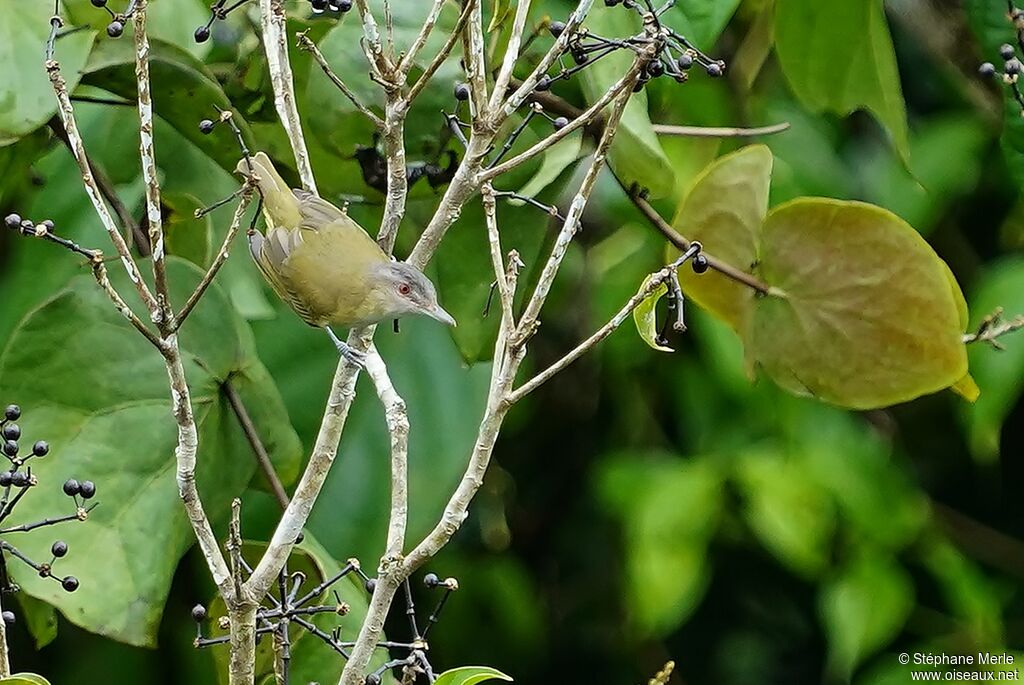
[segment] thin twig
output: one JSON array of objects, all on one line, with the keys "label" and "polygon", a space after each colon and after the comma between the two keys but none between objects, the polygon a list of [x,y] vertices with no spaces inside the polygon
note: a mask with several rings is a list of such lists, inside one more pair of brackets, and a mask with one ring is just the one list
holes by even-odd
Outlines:
[{"label": "thin twig", "polygon": [[752,137],[776,134],[788,130],[791,125],[787,122],[782,122],[778,124],[752,128],[687,126],[660,124],[653,124],[654,131],[658,134],[672,136],[721,138],[732,137]]},{"label": "thin twig", "polygon": [[1003,345],[996,339],[1024,328],[1024,315],[1020,315],[1010,320],[1003,320],[1003,309],[1000,307],[984,318],[975,332],[964,334],[962,340],[964,344],[969,344],[981,342],[988,343],[998,350],[1004,349]]},{"label": "thin twig", "polygon": [[523,37],[532,0],[518,0],[516,4],[516,11],[507,43],[504,58],[494,84],[491,98],[488,104],[489,112],[499,108],[505,96],[505,92],[512,77],[514,68],[519,59],[519,55]]},{"label": "thin twig", "polygon": [[[408,74],[426,43],[437,22],[446,0],[435,0],[412,44],[397,66],[397,72],[402,75]],[[476,0],[468,0],[462,12],[471,4]],[[461,31],[457,29],[452,34],[457,34]]]},{"label": "thin twig", "polygon": [[371,121],[375,127],[382,130],[385,122],[361,102],[356,95],[337,75],[330,66],[316,44],[306,35],[308,31],[304,31],[297,34],[298,45],[300,49],[310,52],[314,59],[328,78],[353,105],[356,109]]},{"label": "thin twig", "polygon": [[439,51],[410,89],[404,100],[411,104],[422,91],[436,72],[450,55],[459,39],[463,34],[468,19],[473,10],[477,0],[466,0],[455,26]]},{"label": "thin twig", "polygon": [[259,468],[265,478],[282,510],[286,510],[290,500],[281,480],[277,474],[270,457],[259,435],[258,431],[232,381],[229,377],[221,385],[223,392],[243,431],[256,459]]}]

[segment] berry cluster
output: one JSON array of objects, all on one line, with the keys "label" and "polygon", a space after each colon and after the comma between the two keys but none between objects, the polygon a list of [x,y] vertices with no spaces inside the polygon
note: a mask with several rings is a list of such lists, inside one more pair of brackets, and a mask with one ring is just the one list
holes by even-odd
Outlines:
[{"label": "berry cluster", "polygon": [[[27,452],[23,452],[21,444],[22,430],[17,422],[22,416],[21,408],[13,404],[6,407],[0,421],[1,453],[10,463],[9,469],[0,471],[0,486],[3,490],[0,500],[0,524],[8,518],[27,492],[39,484],[27,463],[32,459],[44,458],[51,451],[48,442],[41,440],[35,441]],[[54,566],[57,560],[67,555],[69,549],[66,542],[58,540],[51,545],[51,558],[49,562],[35,562],[6,540],[0,539],[0,591],[10,593],[19,589],[11,581],[7,572],[7,555],[11,555],[32,568],[40,577],[55,579],[66,592],[74,592],[79,586],[79,580],[73,575],[61,576],[54,574]],[[64,483],[62,491],[76,503],[74,513],[29,523],[0,528],[0,535],[31,531],[37,528],[73,521],[85,521],[96,503],[86,506],[86,502],[95,496],[96,485],[90,480],[79,481],[72,479]],[[14,620],[13,612],[3,611],[3,620],[9,624]]]},{"label": "berry cluster", "polygon": [[326,11],[338,13],[345,13],[352,9],[353,4],[352,0],[309,0],[314,14],[320,14]]},{"label": "berry cluster", "polygon": [[115,12],[108,7],[108,0],[91,0],[91,4],[95,7],[105,9],[109,15],[111,20],[106,27],[106,32],[109,37],[114,38],[118,38],[123,35],[124,29],[128,20],[134,13],[136,3],[135,0],[131,0],[126,10],[122,13]]},{"label": "berry cluster", "polygon": [[1014,6],[1011,0],[1008,4],[1007,17],[1015,28],[1018,46],[1016,47],[1008,43],[1002,45],[999,50],[1003,65],[1001,73],[994,63],[986,62],[979,67],[979,74],[986,78],[1001,77],[1002,82],[1009,88],[1016,101],[1021,109],[1021,116],[1024,116],[1024,96],[1018,82],[1024,72],[1024,64],[1018,56],[1018,48],[1024,52],[1024,11]]},{"label": "berry cluster", "polygon": [[[288,685],[291,637],[288,630],[293,623],[313,635],[346,660],[355,641],[342,639],[340,626],[327,633],[310,620],[316,615],[329,614],[344,616],[350,611],[350,606],[342,600],[337,591],[332,591],[334,603],[323,603],[323,596],[338,582],[353,573],[359,577],[367,593],[373,595],[377,581],[364,573],[358,560],[350,559],[340,571],[317,585],[303,592],[307,578],[301,571],[289,572],[287,566],[279,576],[277,593],[268,594],[256,615],[256,638],[258,642],[264,635],[272,635],[280,650],[280,682]],[[416,677],[423,674],[429,683],[435,680],[434,672],[426,656],[428,645],[426,639],[431,627],[435,624],[451,593],[459,588],[455,578],[441,579],[435,574],[427,573],[422,581],[428,589],[439,589],[444,591],[422,630],[418,627],[411,585],[407,579],[403,586],[412,637],[408,642],[382,641],[376,646],[398,655],[365,677],[365,685],[380,685],[384,672],[401,667]],[[192,618],[198,624],[194,647],[201,648],[227,643],[230,635],[204,636],[202,628],[208,617],[207,608],[198,603],[192,610]],[[217,617],[216,625],[222,632],[229,629],[227,616]],[[248,574],[252,569],[242,558],[241,564]]]},{"label": "berry cluster", "polygon": [[83,256],[94,262],[102,257],[101,252],[82,248],[76,243],[54,234],[54,222],[49,219],[36,223],[28,219],[23,219],[18,213],[11,213],[4,218],[4,225],[9,229],[28,237],[35,237],[59,244],[63,247]]}]

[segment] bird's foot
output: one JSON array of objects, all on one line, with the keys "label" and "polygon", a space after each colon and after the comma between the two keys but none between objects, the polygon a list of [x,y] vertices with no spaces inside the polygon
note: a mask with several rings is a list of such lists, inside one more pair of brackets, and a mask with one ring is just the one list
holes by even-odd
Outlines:
[{"label": "bird's foot", "polygon": [[364,368],[365,364],[366,354],[357,350],[343,341],[337,341],[336,347],[341,356],[354,365],[360,368]]}]

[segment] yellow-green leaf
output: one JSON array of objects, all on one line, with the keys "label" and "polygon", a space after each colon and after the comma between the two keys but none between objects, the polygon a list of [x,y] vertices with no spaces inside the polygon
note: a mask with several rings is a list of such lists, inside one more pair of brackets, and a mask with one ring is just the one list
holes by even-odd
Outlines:
[{"label": "yellow-green leaf", "polygon": [[[750,271],[757,260],[759,235],[767,210],[773,158],[770,150],[764,145],[752,145],[716,160],[696,179],[673,222],[675,228],[688,239],[700,241],[707,252],[740,269]],[[701,306],[740,332],[749,313],[754,291],[712,271],[697,276],[689,267],[679,270],[680,281],[685,293]]]},{"label": "yellow-green leaf", "polygon": [[449,670],[441,674],[435,681],[435,685],[475,685],[490,680],[501,680],[511,682],[513,678],[493,668],[476,666],[467,666]]},{"label": "yellow-green leaf", "polygon": [[[657,324],[657,303],[667,292],[667,288],[663,282],[633,310],[633,318],[638,332],[643,340],[653,349],[665,352],[673,352],[673,349],[659,343],[660,337]],[[642,285],[641,290],[647,287],[651,279],[649,275]]]},{"label": "yellow-green leaf", "polygon": [[962,340],[962,308],[954,295],[946,265],[914,229],[886,209],[860,203],[807,197],[785,204],[770,212],[763,229],[758,276],[779,292],[755,300],[751,319],[744,335],[747,355],[785,389],[850,408],[867,409],[903,402],[956,384],[967,372],[967,356]]}]

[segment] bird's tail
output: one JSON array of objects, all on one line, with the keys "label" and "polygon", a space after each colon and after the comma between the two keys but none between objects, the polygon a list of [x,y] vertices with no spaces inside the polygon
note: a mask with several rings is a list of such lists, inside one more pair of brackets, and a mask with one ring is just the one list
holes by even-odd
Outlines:
[{"label": "bird's tail", "polygon": [[[301,223],[301,215],[297,198],[277,171],[269,158],[264,152],[260,151],[251,157],[252,170],[263,198],[263,209],[269,226],[288,228],[295,228]],[[249,175],[249,160],[242,158],[236,167],[236,173]]]}]

